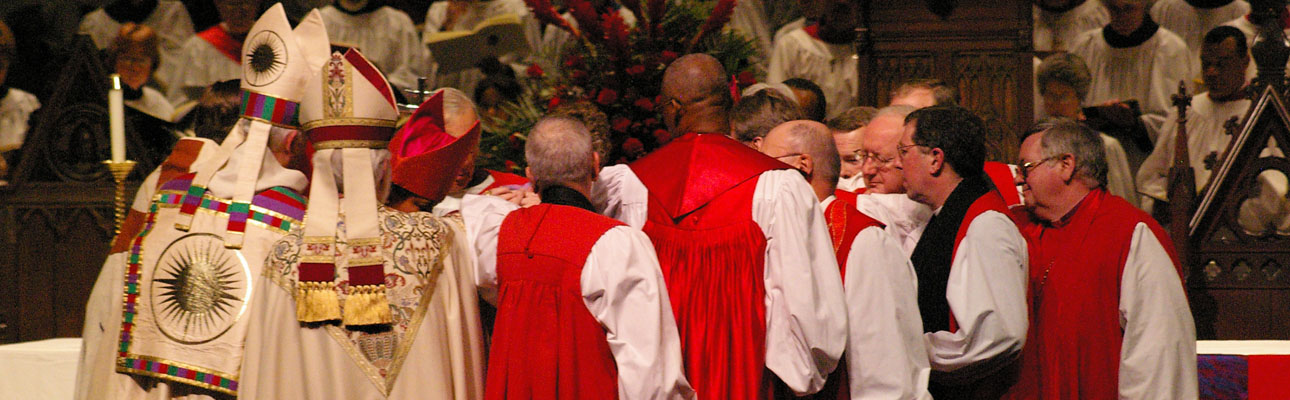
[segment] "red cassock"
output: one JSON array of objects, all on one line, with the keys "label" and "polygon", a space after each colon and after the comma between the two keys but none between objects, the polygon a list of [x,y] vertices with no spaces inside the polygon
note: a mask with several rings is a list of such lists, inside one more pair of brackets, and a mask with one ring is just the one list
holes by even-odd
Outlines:
[{"label": "red cassock", "polygon": [[655,246],[678,327],[687,378],[701,399],[756,399],[769,397],[772,379],[765,375],[766,323],[764,271],[767,239],[752,217],[752,202],[759,175],[764,172],[788,167],[720,134],[691,134],[679,138],[629,166],[649,191],[648,218],[643,229]]},{"label": "red cassock", "polygon": [[498,309],[486,381],[485,399],[616,399],[618,395],[616,365],[607,341],[605,330],[587,309],[581,291],[580,276],[592,248],[605,232],[622,224],[614,220],[574,207],[544,204],[511,212],[502,222],[498,238],[497,270],[499,289]]},{"label": "red cassock", "polygon": [[[856,193],[836,189],[835,194],[836,199],[825,208],[824,215],[828,225],[831,244],[836,256],[841,276],[845,282],[847,260],[856,237],[861,231],[870,227],[884,227],[882,223],[858,211],[855,204]],[[824,387],[816,394],[805,398],[811,399],[834,399],[843,400],[851,398],[846,358],[839,360],[838,366],[828,377]]]},{"label": "red cassock", "polygon": [[1021,231],[1029,244],[1030,264],[1030,327],[1022,354],[1022,366],[1019,380],[1008,396],[1014,399],[1113,399],[1118,397],[1122,333],[1119,308],[1122,273],[1130,252],[1132,234],[1139,223],[1146,223],[1178,268],[1176,255],[1166,232],[1146,214],[1124,200],[1100,188],[1089,193],[1064,220],[1053,226],[1027,221],[1022,222]]}]

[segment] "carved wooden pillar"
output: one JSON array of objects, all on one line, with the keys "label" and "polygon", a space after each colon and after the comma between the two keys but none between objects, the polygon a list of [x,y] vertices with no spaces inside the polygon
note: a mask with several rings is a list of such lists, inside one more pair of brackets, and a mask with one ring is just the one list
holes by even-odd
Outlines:
[{"label": "carved wooden pillar", "polygon": [[959,91],[961,105],[977,112],[992,131],[989,146],[991,160],[1014,161],[1019,143],[1018,136],[1033,123],[1033,84],[1031,3],[1023,0],[969,1],[937,0],[916,1],[902,0],[873,0],[868,3],[859,46],[859,104],[882,106],[890,102],[890,92],[903,81],[916,78],[935,78],[943,80]]}]

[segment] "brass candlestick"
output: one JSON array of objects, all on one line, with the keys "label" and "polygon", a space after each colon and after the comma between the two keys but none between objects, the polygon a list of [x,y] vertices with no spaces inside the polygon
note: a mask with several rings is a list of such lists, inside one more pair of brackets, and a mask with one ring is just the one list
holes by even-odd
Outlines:
[{"label": "brass candlestick", "polygon": [[114,237],[119,234],[122,228],[126,213],[125,196],[125,180],[135,166],[136,162],[129,160],[118,162],[107,160],[102,162],[106,164],[112,175],[115,183],[114,198]]}]

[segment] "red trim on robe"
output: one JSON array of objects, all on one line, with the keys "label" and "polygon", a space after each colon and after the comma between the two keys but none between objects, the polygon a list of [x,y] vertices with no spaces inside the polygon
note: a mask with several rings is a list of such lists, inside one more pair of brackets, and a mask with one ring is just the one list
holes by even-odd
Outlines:
[{"label": "red trim on robe", "polygon": [[241,66],[242,41],[234,38],[222,27],[221,23],[214,26],[196,34],[196,35],[205,41],[226,57]]},{"label": "red trim on robe", "polygon": [[[961,223],[955,238],[954,245],[954,253],[956,254],[961,241],[965,236],[971,224],[976,217],[987,211],[995,211],[999,212],[1005,216],[1011,215],[1003,198],[998,191],[990,191],[978,198],[968,209]],[[949,333],[957,332],[958,324],[951,308],[950,312]]]},{"label": "red trim on robe", "polygon": [[581,274],[592,248],[607,231],[622,224],[617,221],[574,207],[546,204],[512,211],[502,222],[498,240],[497,271],[499,291],[498,307],[486,381],[485,400],[516,399],[589,399],[617,399],[617,369],[604,329],[586,307],[581,294]]}]

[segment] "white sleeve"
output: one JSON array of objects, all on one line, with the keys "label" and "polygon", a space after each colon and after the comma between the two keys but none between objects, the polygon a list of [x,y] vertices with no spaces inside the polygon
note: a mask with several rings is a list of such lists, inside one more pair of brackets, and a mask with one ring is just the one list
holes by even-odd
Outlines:
[{"label": "white sleeve", "polygon": [[507,214],[520,207],[494,196],[468,194],[463,197],[461,211],[466,233],[466,241],[476,258],[475,283],[480,289],[481,294],[491,303],[496,303],[497,269],[497,246],[501,225]]},{"label": "white sleeve", "polygon": [[694,394],[685,377],[678,333],[661,270],[652,244],[644,232],[625,226],[620,226],[609,230],[596,243],[588,256],[580,277],[581,293],[588,310],[606,329],[607,337],[617,368],[619,398],[626,400],[637,399],[677,399],[692,398]]},{"label": "white sleeve", "polygon": [[[1168,172],[1173,160],[1173,150],[1177,132],[1176,112],[1170,111],[1162,125],[1160,134],[1155,140],[1155,146],[1153,150],[1140,165],[1136,175],[1135,180],[1138,192],[1145,197],[1162,201],[1167,200],[1167,180]],[[1143,204],[1147,203],[1147,199],[1143,198]]]},{"label": "white sleeve", "polygon": [[602,169],[592,187],[591,199],[601,214],[618,220],[632,227],[639,229],[643,228],[647,219],[648,203],[648,190],[628,165],[613,165]]},{"label": "white sleeve", "polygon": [[781,83],[785,80],[789,79],[788,70],[795,57],[792,44],[793,36],[791,31],[778,40],[774,41],[770,54],[767,56],[768,60],[768,66],[766,82],[771,83]]},{"label": "white sleeve", "polygon": [[766,292],[766,364],[787,386],[800,395],[816,392],[822,388],[826,377],[836,366],[845,346],[847,328],[842,283],[825,221],[816,195],[796,170],[775,170],[761,174],[756,186],[752,208],[753,219],[761,228],[766,238],[764,281]]},{"label": "white sleeve", "polygon": [[975,218],[955,251],[946,291],[949,307],[958,326],[957,332],[941,331],[924,333],[933,370],[954,374],[947,376],[950,381],[971,380],[992,372],[1014,358],[1023,346],[1028,328],[1027,281],[1028,256],[1025,242],[1014,223],[1006,215],[993,211],[988,211]]},{"label": "white sleeve", "polygon": [[851,399],[932,399],[927,390],[930,368],[926,349],[922,339],[922,323],[917,302],[917,279],[912,265],[895,239],[880,228],[875,227],[862,230],[854,240],[847,261],[845,289],[849,331],[846,355]]},{"label": "white sleeve", "polygon": [[1120,322],[1123,332],[1119,374],[1119,394],[1121,399],[1196,399],[1198,395],[1198,383],[1195,332],[1193,320],[1180,278],[1172,260],[1147,224],[1139,223],[1134,231],[1128,257],[1122,273],[1119,308]]}]

